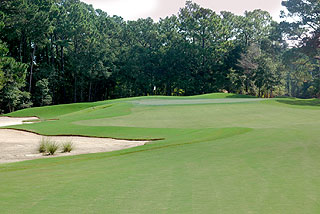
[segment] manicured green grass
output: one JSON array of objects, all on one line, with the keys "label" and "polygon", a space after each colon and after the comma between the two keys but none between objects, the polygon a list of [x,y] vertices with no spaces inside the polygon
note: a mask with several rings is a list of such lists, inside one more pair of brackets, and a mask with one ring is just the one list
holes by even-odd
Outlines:
[{"label": "manicured green grass", "polygon": [[35,116],[40,117],[44,119],[52,119],[62,115],[75,112],[92,107],[99,105],[99,103],[78,103],[76,104],[57,105],[53,106],[41,107],[25,109],[20,111],[12,112],[14,113],[7,114],[7,116],[16,117],[22,117],[27,116],[25,117]]},{"label": "manicured green grass", "polygon": [[[38,116],[42,119],[59,119],[45,122],[12,127],[49,135],[81,135],[130,139],[164,139],[159,141],[153,141],[144,146],[115,152],[45,159],[0,165],[0,213],[47,213],[320,213],[320,141],[320,109],[318,100],[280,99],[252,102],[181,105],[152,106],[135,104],[131,101],[147,99],[184,99],[186,98],[141,97],[94,103],[78,104],[29,109],[10,114],[10,116]],[[202,99],[227,98],[226,94],[214,94],[191,97],[187,99]]]}]

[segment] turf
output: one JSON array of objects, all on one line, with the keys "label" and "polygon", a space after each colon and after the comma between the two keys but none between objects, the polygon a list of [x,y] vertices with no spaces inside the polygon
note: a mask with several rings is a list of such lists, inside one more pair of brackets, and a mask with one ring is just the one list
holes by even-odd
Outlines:
[{"label": "turf", "polygon": [[[100,102],[28,109],[9,114],[9,116],[37,116],[43,119],[59,119],[57,120],[12,127],[31,131],[47,135],[63,135],[67,134],[132,139],[164,139],[152,142],[145,146],[115,152],[36,160],[17,163],[0,165],[0,213],[48,213],[320,213],[320,147],[319,141],[320,109],[318,100],[281,99],[248,101],[244,99],[240,102],[232,102],[238,95],[211,94],[186,98],[142,97]],[[223,99],[223,102],[207,103],[198,103],[198,99]],[[191,100],[195,103],[180,103],[180,100]],[[149,105],[155,100],[162,105]],[[172,104],[172,100],[178,101]]]}]

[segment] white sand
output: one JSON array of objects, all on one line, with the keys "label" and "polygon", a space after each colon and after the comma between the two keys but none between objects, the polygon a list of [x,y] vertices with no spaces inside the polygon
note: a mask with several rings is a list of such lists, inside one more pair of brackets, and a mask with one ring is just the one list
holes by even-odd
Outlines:
[{"label": "white sand", "polygon": [[[36,159],[40,158],[44,158],[75,155],[82,154],[94,153],[107,152],[135,147],[144,145],[147,141],[136,141],[118,140],[106,138],[77,137],[46,137],[60,144],[71,141],[74,146],[74,150],[69,153],[61,153],[61,150],[58,150],[54,156],[45,156],[39,153],[37,150],[39,143],[43,136],[27,132],[8,129],[0,129],[0,163],[6,163],[22,161]],[[30,120],[30,118],[8,118],[0,117],[0,128],[9,124],[11,125],[22,124],[22,120]]]},{"label": "white sand", "polygon": [[2,127],[14,125],[17,125],[26,124],[22,121],[36,120],[40,119],[36,117],[23,117],[19,118],[7,117],[0,117],[0,127]]}]

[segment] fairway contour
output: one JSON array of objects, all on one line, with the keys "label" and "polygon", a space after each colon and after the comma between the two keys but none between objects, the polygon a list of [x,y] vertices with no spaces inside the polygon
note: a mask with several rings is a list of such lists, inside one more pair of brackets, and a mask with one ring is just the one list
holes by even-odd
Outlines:
[{"label": "fairway contour", "polygon": [[[0,128],[0,157],[7,162],[20,161],[15,163],[0,163],[0,213],[41,213],[45,210],[51,213],[126,213],[139,214],[162,213],[168,214],[185,213],[269,214],[276,213],[320,213],[320,128],[320,109],[318,100],[305,100],[289,98],[259,99],[242,95],[217,93],[188,97],[176,97],[154,96],[118,99],[98,102],[70,104],[25,109],[5,115],[12,117],[26,117],[35,116],[39,118],[38,122]],[[61,144],[71,140],[75,147],[70,154],[62,154],[60,148],[55,154],[55,158],[48,158],[36,151],[42,136],[56,136],[49,139]],[[87,136],[85,137],[59,137],[57,136]],[[107,139],[126,139],[119,141]]]}]

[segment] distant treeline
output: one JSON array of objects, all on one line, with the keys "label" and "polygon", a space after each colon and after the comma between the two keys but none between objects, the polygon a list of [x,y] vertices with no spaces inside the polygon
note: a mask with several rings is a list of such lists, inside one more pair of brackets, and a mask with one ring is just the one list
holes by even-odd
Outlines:
[{"label": "distant treeline", "polygon": [[[300,1],[296,0],[283,1],[283,5],[287,7],[290,13],[282,15],[290,16],[298,14],[302,19],[294,23],[276,23],[268,12],[260,10],[248,11],[242,16],[235,15],[230,12],[222,12],[218,14],[209,9],[205,9],[191,1],[187,1],[185,7],[180,9],[179,13],[155,22],[150,18],[133,21],[125,21],[119,16],[110,16],[102,10],[95,10],[92,6],[76,0],[1,0],[0,5],[0,109],[5,112],[27,107],[76,102],[94,101],[115,98],[148,95],[191,95],[223,91],[267,97],[282,95],[305,97],[314,97],[319,95],[320,79],[319,65],[317,59],[319,43],[319,12],[319,1],[315,0]],[[301,39],[296,48],[288,48],[287,38]]]}]

